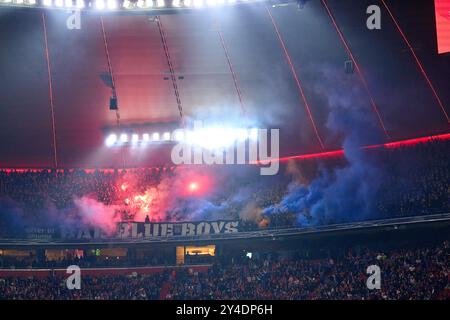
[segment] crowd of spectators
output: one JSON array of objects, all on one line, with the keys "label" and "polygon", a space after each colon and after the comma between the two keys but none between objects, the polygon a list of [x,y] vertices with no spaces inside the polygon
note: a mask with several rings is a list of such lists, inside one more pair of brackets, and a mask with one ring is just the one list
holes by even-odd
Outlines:
[{"label": "crowd of spectators", "polygon": [[129,275],[108,275],[95,277],[89,276],[83,277],[80,290],[69,290],[64,279],[54,276],[46,278],[8,278],[0,279],[0,299],[7,300],[92,300],[155,300],[160,298],[160,291],[165,278],[167,278],[167,273],[156,273],[148,275],[133,274]]},{"label": "crowd of spectators", "polygon": [[[441,245],[433,248],[424,248],[412,250],[395,250],[387,252],[378,252],[367,250],[358,254],[351,252],[343,257],[337,257],[321,260],[308,260],[297,258],[279,258],[267,257],[263,259],[246,259],[238,262],[216,265],[210,268],[208,272],[194,275],[186,273],[179,273],[176,278],[171,280],[171,289],[167,297],[173,299],[279,299],[287,300],[308,299],[388,299],[401,300],[417,299],[422,300],[448,298],[450,287],[450,255],[449,244],[446,242]],[[378,265],[382,271],[380,290],[368,290],[366,283],[367,277],[366,268],[371,265]]]},{"label": "crowd of spectators", "polygon": [[[366,151],[382,173],[382,184],[375,196],[376,212],[371,216],[383,218],[449,212],[450,208],[450,141],[441,140],[431,142],[394,148],[385,148],[375,151]],[[159,182],[164,174],[174,174],[176,179],[176,169],[171,168],[134,169],[132,173],[120,170],[104,172],[99,171],[71,170],[60,171],[48,170],[19,172],[0,170],[0,210],[5,204],[5,199],[11,200],[25,212],[32,212],[33,225],[45,224],[46,215],[35,214],[39,210],[47,210],[51,208],[64,209],[70,207],[75,197],[89,196],[107,205],[116,203],[119,198],[121,183],[125,176],[133,174],[136,191],[143,191]],[[235,183],[228,183],[223,193],[223,197],[216,201],[219,208],[221,203],[232,203],[247,186],[249,190],[246,202],[236,207],[229,205],[227,218],[245,217],[245,203],[252,203],[255,212],[280,202],[287,191],[287,186],[292,180],[292,173],[284,173],[275,177],[262,179],[258,174],[253,178],[259,181],[248,181],[248,175],[240,178],[239,174],[232,179]],[[286,212],[282,214],[274,214],[253,224],[255,213],[250,214],[249,222],[245,224],[247,229],[262,227],[280,227],[291,226],[297,222],[296,215],[305,213],[297,212]],[[343,161],[333,158],[311,159],[307,161],[330,167],[341,165]],[[5,227],[0,220],[0,235]],[[289,172],[288,168],[282,167],[282,171]]]},{"label": "crowd of spectators", "polygon": [[[415,300],[450,299],[450,249],[448,241],[438,245],[431,245],[409,249],[391,249],[380,252],[376,250],[351,250],[344,256],[331,256],[325,259],[314,260],[302,258],[295,253],[285,254],[274,252],[251,258],[245,256],[221,257],[206,271],[195,271],[191,268],[177,269],[166,269],[160,273],[149,275],[134,274],[127,276],[123,275],[87,276],[82,278],[81,290],[68,290],[63,278],[53,276],[45,279],[4,277],[0,279],[0,299],[185,299],[210,299],[217,300],[238,299],[279,299],[288,300],[311,299],[352,299]],[[381,288],[369,290],[366,283],[368,277],[366,270],[369,265],[378,265],[381,271]]]}]

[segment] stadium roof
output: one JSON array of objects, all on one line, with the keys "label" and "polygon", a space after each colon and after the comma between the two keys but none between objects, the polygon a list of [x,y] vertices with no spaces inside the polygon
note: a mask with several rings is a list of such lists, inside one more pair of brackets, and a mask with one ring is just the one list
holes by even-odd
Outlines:
[{"label": "stadium roof", "polygon": [[[116,114],[108,108],[111,92],[99,75],[108,71],[100,15],[92,14],[82,15],[81,30],[70,30],[66,27],[67,11],[6,9],[0,11],[0,167],[49,167],[53,166],[52,127],[43,17],[44,12],[51,74],[58,162],[61,167],[86,166],[110,167],[122,165],[120,152],[105,148],[103,128],[116,125]],[[243,7],[198,10],[190,13],[163,15],[161,19],[176,77],[184,118],[219,120],[228,118],[239,123],[246,116],[262,127],[281,128],[282,156],[322,151],[267,10],[263,5],[256,4]],[[365,10],[370,1],[330,1],[329,4],[361,68],[391,138],[409,138],[448,130],[448,123],[392,21],[384,14],[381,30],[369,31],[365,26]],[[372,113],[370,101],[357,75],[344,73],[344,62],[349,58],[329,18],[320,1],[310,1],[301,11],[295,6],[270,8],[307,98],[314,119],[326,150],[339,149],[345,134],[334,127],[337,117],[330,118],[330,113],[355,114],[362,111],[377,128],[377,117]],[[181,121],[158,24],[153,17],[137,15],[104,15],[103,19],[120,109],[121,124]],[[436,55],[433,5],[424,0],[413,4],[391,3],[392,9],[431,78],[446,110],[450,110],[450,93],[448,89],[449,57]],[[126,154],[128,166],[140,166],[160,162],[158,148]],[[243,98],[244,116],[223,45],[227,50]],[[388,141],[381,133],[367,136],[362,143],[380,143]]]}]

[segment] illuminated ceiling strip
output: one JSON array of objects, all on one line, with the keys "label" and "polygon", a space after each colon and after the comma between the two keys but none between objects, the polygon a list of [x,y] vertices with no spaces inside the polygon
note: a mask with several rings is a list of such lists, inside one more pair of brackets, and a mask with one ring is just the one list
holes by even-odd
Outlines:
[{"label": "illuminated ceiling strip", "polygon": [[[402,147],[413,146],[422,143],[427,143],[432,142],[436,140],[450,140],[450,133],[441,134],[423,137],[396,141],[382,144],[378,144],[360,147],[361,150],[367,150],[387,148],[397,148]],[[283,162],[291,160],[301,160],[319,158],[333,157],[344,156],[346,152],[342,149],[338,150],[309,154],[298,155],[283,157],[276,159],[271,160],[276,161]],[[261,164],[259,162],[252,164]]]}]

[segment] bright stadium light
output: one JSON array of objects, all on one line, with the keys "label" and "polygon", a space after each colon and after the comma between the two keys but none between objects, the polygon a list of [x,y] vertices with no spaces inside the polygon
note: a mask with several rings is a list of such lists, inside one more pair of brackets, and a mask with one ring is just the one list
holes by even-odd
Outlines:
[{"label": "bright stadium light", "polygon": [[215,6],[217,5],[217,1],[215,0],[206,0],[206,4],[209,6]]},{"label": "bright stadium light", "polygon": [[65,7],[70,8],[73,6],[72,0],[65,0]]},{"label": "bright stadium light", "polygon": [[152,140],[155,141],[159,141],[160,137],[159,133],[156,132],[152,134]]},{"label": "bright stadium light", "polygon": [[192,4],[192,0],[184,0],[183,3],[184,6],[186,7],[190,7]]},{"label": "bright stadium light", "polygon": [[52,0],[43,0],[43,5],[46,6],[51,6],[52,4]]},{"label": "bright stadium light", "polygon": [[76,0],[76,7],[80,9],[84,8],[85,6],[84,0]]},{"label": "bright stadium light", "polygon": [[128,135],[126,133],[122,133],[120,136],[120,141],[121,143],[125,143],[128,142]]},{"label": "bright stadium light", "polygon": [[62,0],[55,0],[55,6],[58,7],[63,7],[64,3],[64,1]]},{"label": "bright stadium light", "polygon": [[180,7],[181,3],[181,0],[173,0],[172,3],[173,6],[176,7]]},{"label": "bright stadium light", "polygon": [[204,3],[204,1],[202,0],[193,0],[193,3],[195,7],[203,7]]},{"label": "bright stadium light", "polygon": [[23,4],[24,2],[24,0],[16,0],[16,4]]},{"label": "bright stadium light", "polygon": [[110,134],[107,138],[105,142],[106,146],[110,147],[112,146],[116,143],[117,139],[117,135],[115,134]]},{"label": "bright stadium light", "polygon": [[163,0],[157,0],[157,6],[160,7],[164,7],[165,5],[165,1]]},{"label": "bright stadium light", "polygon": [[171,136],[170,133],[171,132],[164,132],[163,135],[163,140],[168,141],[169,141]]},{"label": "bright stadium light", "polygon": [[146,134],[143,134],[143,141],[146,143],[150,141],[150,137],[148,133],[144,133]]},{"label": "bright stadium light", "polygon": [[180,141],[178,142],[184,141],[184,132],[180,130],[176,131],[174,135],[174,140],[176,141]]},{"label": "bright stadium light", "polygon": [[139,141],[139,135],[137,134],[132,134],[132,136],[131,140],[133,145],[136,145]]},{"label": "bright stadium light", "polygon": [[28,0],[28,2],[26,2],[30,5],[35,5],[36,4],[36,0]]},{"label": "bright stadium light", "polygon": [[144,8],[145,6],[145,1],[143,0],[138,0],[136,5],[141,8]]},{"label": "bright stadium light", "polygon": [[117,4],[116,0],[107,0],[107,5],[108,9],[115,9],[117,8]]},{"label": "bright stadium light", "polygon": [[243,141],[247,140],[249,135],[248,134],[248,130],[246,129],[236,129],[236,139],[239,141]]},{"label": "bright stadium light", "polygon": [[258,129],[256,128],[252,128],[250,131],[249,139],[250,138],[252,140],[257,140],[258,138]]},{"label": "bright stadium light", "polygon": [[129,0],[125,0],[123,3],[123,7],[127,9],[131,7],[131,2]]},{"label": "bright stadium light", "polygon": [[105,4],[104,0],[96,0],[95,3],[96,8],[100,10],[106,9],[105,8]]}]

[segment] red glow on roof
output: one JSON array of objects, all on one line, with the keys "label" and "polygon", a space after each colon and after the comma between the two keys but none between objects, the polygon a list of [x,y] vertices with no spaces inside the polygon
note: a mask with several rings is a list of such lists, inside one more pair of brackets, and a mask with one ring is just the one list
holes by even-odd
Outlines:
[{"label": "red glow on roof", "polygon": [[[361,147],[361,149],[370,149],[393,148],[397,148],[401,147],[412,146],[422,143],[428,143],[437,140],[450,140],[450,132],[445,134],[435,135],[431,136],[409,139],[392,142],[383,144],[379,144]],[[282,162],[285,161],[299,159],[310,159],[315,158],[334,157],[346,155],[343,149],[338,149],[340,150],[310,154],[299,155],[284,157],[274,160]]]}]

